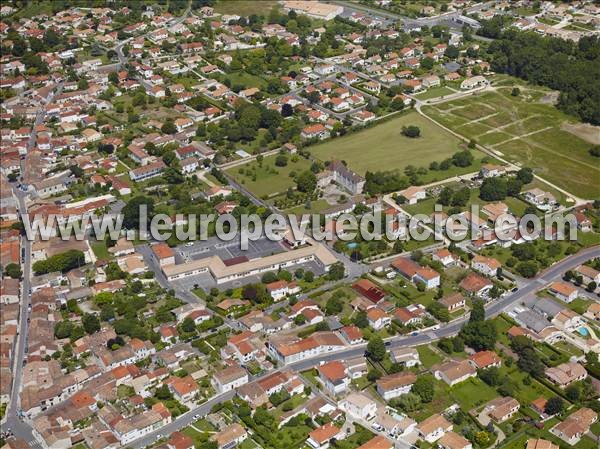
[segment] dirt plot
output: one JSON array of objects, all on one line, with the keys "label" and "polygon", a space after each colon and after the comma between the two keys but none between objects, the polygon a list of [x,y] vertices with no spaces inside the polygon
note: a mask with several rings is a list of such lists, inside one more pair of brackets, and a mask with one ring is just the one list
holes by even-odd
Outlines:
[{"label": "dirt plot", "polygon": [[586,141],[596,145],[600,145],[600,127],[589,124],[579,123],[563,123],[561,129],[570,133]]}]

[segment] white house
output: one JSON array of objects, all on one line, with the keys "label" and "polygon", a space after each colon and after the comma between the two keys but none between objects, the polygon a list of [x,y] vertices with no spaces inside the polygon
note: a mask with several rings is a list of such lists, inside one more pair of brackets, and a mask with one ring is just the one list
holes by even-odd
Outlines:
[{"label": "white house", "polygon": [[388,401],[399,396],[410,392],[413,384],[417,381],[417,377],[414,373],[406,371],[408,372],[400,372],[384,376],[377,380],[377,392],[387,401]]},{"label": "white house", "polygon": [[222,393],[233,390],[247,383],[248,383],[248,372],[236,364],[218,372],[213,375],[213,383],[216,389],[220,393]]},{"label": "white house", "polygon": [[367,420],[375,416],[377,412],[377,403],[362,393],[350,393],[344,400],[340,402],[340,408],[352,416],[359,419]]}]

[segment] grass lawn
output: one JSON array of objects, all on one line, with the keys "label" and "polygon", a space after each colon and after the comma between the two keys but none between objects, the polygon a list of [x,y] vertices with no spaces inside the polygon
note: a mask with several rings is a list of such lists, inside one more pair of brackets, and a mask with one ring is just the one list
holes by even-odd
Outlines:
[{"label": "grass lawn", "polygon": [[210,435],[209,434],[201,433],[197,431],[191,427],[187,427],[182,430],[184,434],[192,438],[193,441],[196,448],[200,448],[204,442],[205,443],[208,440]]},{"label": "grass lawn", "polygon": [[231,176],[238,182],[257,196],[260,197],[273,195],[277,193],[284,192],[290,187],[295,187],[295,183],[293,179],[290,175],[293,171],[297,174],[310,168],[311,163],[309,160],[299,157],[296,163],[289,158],[287,166],[283,167],[276,167],[275,164],[276,155],[264,158],[261,165],[256,161],[252,161],[242,166],[234,167],[226,171]]},{"label": "grass lawn", "polygon": [[[398,116],[379,125],[339,138],[334,139],[310,148],[312,155],[324,161],[335,159],[345,160],[350,168],[362,175],[367,171],[377,171],[402,170],[408,165],[427,168],[432,161],[440,162],[460,150],[460,141],[414,111]],[[417,138],[404,137],[401,133],[402,126],[416,125],[421,129],[421,137]],[[475,152],[476,159],[481,153]]]},{"label": "grass lawn", "polygon": [[441,356],[427,345],[417,347],[418,354],[421,362],[425,368],[429,368],[434,365],[442,362],[443,360]]},{"label": "grass lawn", "polygon": [[98,241],[94,243],[91,243],[91,247],[96,257],[101,260],[108,260],[113,259],[114,256],[110,253],[109,253],[105,242],[103,241]]},{"label": "grass lawn", "polygon": [[272,7],[277,6],[277,1],[265,0],[258,1],[254,0],[219,0],[214,7],[214,12],[222,14],[228,14],[244,16],[249,16],[253,14],[267,16]]},{"label": "grass lawn", "polygon": [[427,418],[436,413],[441,413],[451,405],[453,404],[453,400],[448,393],[447,385],[443,382],[435,379],[434,384],[434,396],[431,402],[422,404],[420,409],[414,412],[409,413],[410,417],[419,422]]},{"label": "grass lawn", "polygon": [[[513,162],[532,167],[541,176],[562,188],[581,197],[596,198],[600,189],[597,182],[600,176],[600,165],[588,152],[592,144],[577,135],[562,129],[563,124],[576,123],[575,119],[565,114],[548,104],[543,104],[538,101],[549,91],[528,85],[522,81],[504,76],[501,87],[494,92],[486,92],[434,106],[424,106],[423,111],[437,121],[468,138],[472,138]],[[516,84],[521,90],[521,95],[514,97],[509,94]]]},{"label": "grass lawn", "polygon": [[466,381],[460,383],[450,388],[450,395],[455,401],[459,403],[464,411],[468,411],[474,408],[482,405],[491,400],[499,395],[494,388],[490,387],[478,378],[471,378]]},{"label": "grass lawn", "polygon": [[299,215],[306,214],[314,214],[319,213],[333,206],[330,205],[327,201],[323,199],[318,200],[310,202],[310,208],[306,208],[306,203],[286,210],[287,213]]},{"label": "grass lawn", "polygon": [[445,86],[440,86],[438,87],[432,88],[422,93],[415,95],[415,97],[421,100],[425,100],[433,98],[443,97],[443,96],[455,93],[457,92]]}]

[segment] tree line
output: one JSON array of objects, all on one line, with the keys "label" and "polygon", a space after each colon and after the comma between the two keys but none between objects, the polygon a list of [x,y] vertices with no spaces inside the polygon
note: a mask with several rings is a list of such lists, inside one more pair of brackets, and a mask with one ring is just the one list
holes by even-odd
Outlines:
[{"label": "tree line", "polygon": [[596,125],[600,124],[600,41],[598,36],[584,36],[576,43],[556,38],[543,37],[531,32],[520,32],[513,30],[506,30],[500,34],[498,39],[491,43],[488,51],[491,57],[491,66],[493,70],[509,74],[536,84],[560,91],[557,107],[567,113],[578,117],[583,121]]}]

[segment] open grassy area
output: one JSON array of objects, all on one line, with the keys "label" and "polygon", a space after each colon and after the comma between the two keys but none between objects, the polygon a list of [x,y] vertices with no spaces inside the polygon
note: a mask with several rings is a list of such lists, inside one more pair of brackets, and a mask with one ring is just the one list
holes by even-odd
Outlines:
[{"label": "open grassy area", "polygon": [[[350,168],[362,175],[367,171],[404,169],[407,165],[413,165],[419,167],[428,167],[431,162],[435,161],[440,162],[460,150],[460,141],[414,111],[412,111],[362,131],[361,131],[314,146],[310,148],[313,156],[324,161],[334,159],[345,160]],[[417,138],[404,137],[401,133],[402,126],[417,125],[421,131],[421,137]],[[474,152],[476,159],[481,153]]]},{"label": "open grassy area", "polygon": [[[600,164],[587,152],[593,144],[562,128],[565,124],[576,123],[575,119],[559,111],[553,106],[540,101],[549,93],[541,88],[525,85],[521,81],[509,78],[502,78],[496,91],[477,94],[464,98],[433,106],[426,106],[422,109],[428,116],[468,138],[476,140],[501,156],[514,162],[534,168],[537,174],[579,197],[596,198],[600,192],[598,181],[600,174]],[[511,96],[512,86],[518,86],[521,91],[520,96]]]},{"label": "open grassy area", "polygon": [[437,87],[431,88],[424,92],[415,95],[418,99],[422,100],[426,100],[428,99],[441,97],[455,93],[455,91],[445,86],[441,86]]},{"label": "open grassy area", "polygon": [[219,0],[214,7],[215,13],[226,14],[233,14],[243,16],[249,16],[253,14],[266,16],[273,7],[277,5],[277,1],[265,0],[258,1],[254,0]]},{"label": "open grassy area", "polygon": [[295,187],[295,183],[293,179],[290,175],[294,172],[298,174],[310,168],[311,163],[309,160],[299,157],[295,163],[290,157],[287,166],[283,167],[279,167],[275,166],[275,162],[276,156],[265,157],[262,163],[253,161],[238,167],[230,168],[226,172],[246,188],[259,197],[268,196],[284,192],[290,187]]}]

